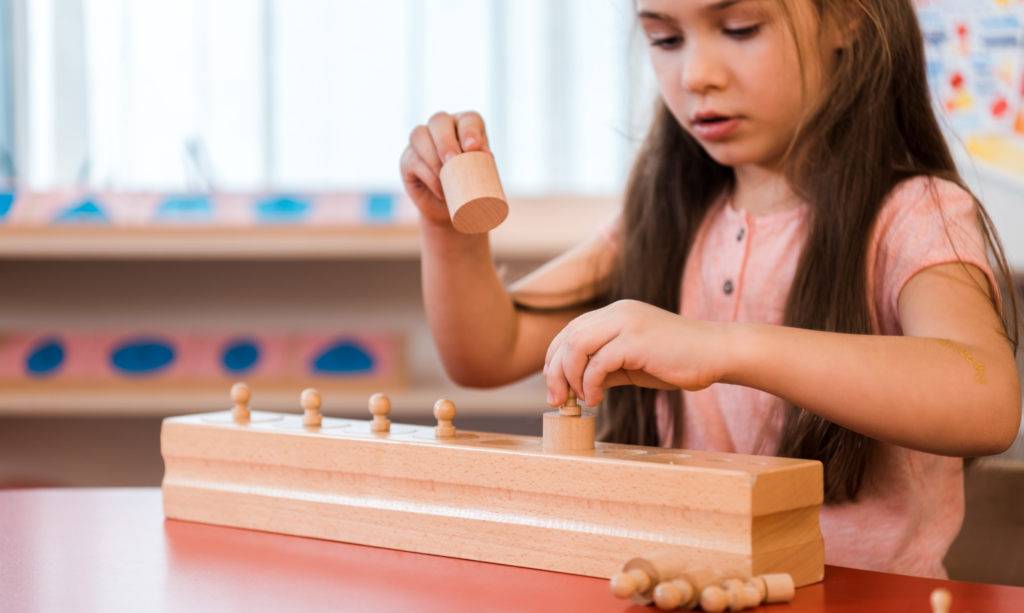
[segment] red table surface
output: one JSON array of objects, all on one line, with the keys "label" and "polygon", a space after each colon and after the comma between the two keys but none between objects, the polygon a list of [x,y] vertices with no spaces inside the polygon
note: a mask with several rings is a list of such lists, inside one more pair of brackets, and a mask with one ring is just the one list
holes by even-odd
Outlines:
[{"label": "red table surface", "polygon": [[[614,599],[605,580],[470,561],[163,519],[160,489],[80,489],[0,491],[0,612],[230,611],[250,612],[380,611],[565,611],[654,613],[657,609]],[[929,594],[936,586],[950,589],[954,598],[952,613],[1024,612],[1024,588],[929,580],[827,566],[825,582],[799,590],[793,603],[759,608],[771,613],[810,612],[930,613]]]}]

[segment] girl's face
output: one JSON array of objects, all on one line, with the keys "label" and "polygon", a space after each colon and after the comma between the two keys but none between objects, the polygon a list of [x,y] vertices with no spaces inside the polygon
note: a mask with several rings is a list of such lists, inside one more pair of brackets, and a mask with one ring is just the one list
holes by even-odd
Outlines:
[{"label": "girl's face", "polygon": [[[733,167],[748,165],[776,168],[790,145],[803,112],[815,106],[822,93],[824,78],[835,56],[820,47],[818,16],[808,0],[792,2],[790,18],[795,31],[790,30],[789,21],[777,0],[638,0],[639,18],[650,45],[650,55],[664,101],[684,129],[694,136],[718,163]],[[805,54],[803,73],[794,34],[800,38]]]}]

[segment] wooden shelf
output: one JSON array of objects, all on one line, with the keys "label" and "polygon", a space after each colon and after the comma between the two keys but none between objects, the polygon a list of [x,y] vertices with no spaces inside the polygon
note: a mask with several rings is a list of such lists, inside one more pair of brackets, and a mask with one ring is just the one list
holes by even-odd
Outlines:
[{"label": "wooden shelf", "polygon": [[[229,390],[155,388],[151,390],[91,387],[77,390],[68,388],[48,390],[0,390],[0,416],[13,417],[162,417],[230,409]],[[441,398],[448,398],[456,404],[459,416],[468,417],[495,416],[538,416],[550,409],[545,402],[545,391],[540,380],[536,378],[498,390],[467,390],[448,385],[442,385],[391,391],[385,390],[392,403],[391,419],[400,421],[404,418],[431,416],[434,402]],[[362,392],[336,391],[321,387],[323,402],[322,412],[326,415],[369,419],[366,402],[375,389]],[[254,386],[250,409],[301,413],[299,406],[300,387],[287,391],[274,390],[266,391]]]},{"label": "wooden shelf", "polygon": [[[320,226],[234,227],[165,226],[119,227],[57,226],[48,227],[0,226],[0,259],[131,259],[172,260],[387,259],[416,259],[420,253],[419,229],[415,226],[324,227]],[[581,241],[611,214],[618,202],[618,198],[546,198],[542,199],[513,199],[510,203],[510,215],[503,225],[491,233],[492,248],[497,258],[550,258],[570,248]]]}]

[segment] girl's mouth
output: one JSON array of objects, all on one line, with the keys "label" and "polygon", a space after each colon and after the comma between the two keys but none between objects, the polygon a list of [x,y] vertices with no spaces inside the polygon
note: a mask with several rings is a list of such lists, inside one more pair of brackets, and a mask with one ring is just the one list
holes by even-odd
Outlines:
[{"label": "girl's mouth", "polygon": [[695,115],[693,124],[696,135],[703,140],[720,140],[726,138],[734,132],[739,125],[741,118],[723,116],[713,112],[700,112]]}]

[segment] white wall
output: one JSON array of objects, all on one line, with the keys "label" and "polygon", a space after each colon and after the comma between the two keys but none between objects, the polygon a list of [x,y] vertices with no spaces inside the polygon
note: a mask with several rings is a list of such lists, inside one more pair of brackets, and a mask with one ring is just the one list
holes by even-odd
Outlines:
[{"label": "white wall", "polygon": [[80,169],[88,168],[84,181],[96,188],[175,190],[213,185],[223,189],[397,189],[397,161],[411,129],[437,111],[477,110],[485,116],[507,190],[521,195],[560,192],[607,194],[621,190],[632,151],[634,99],[629,70],[633,7],[628,0],[142,0],[14,0],[26,4],[24,58],[27,74],[25,177],[34,188],[46,188],[77,182]]}]

